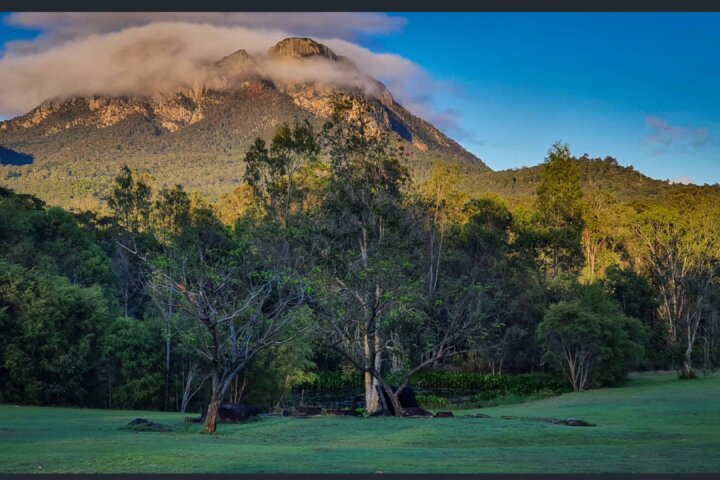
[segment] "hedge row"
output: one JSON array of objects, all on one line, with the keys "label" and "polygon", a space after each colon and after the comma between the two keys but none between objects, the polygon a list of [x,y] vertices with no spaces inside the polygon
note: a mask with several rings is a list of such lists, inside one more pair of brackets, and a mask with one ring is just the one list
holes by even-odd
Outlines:
[{"label": "hedge row", "polygon": [[347,372],[345,371],[336,371],[332,372],[326,371],[316,373],[313,378],[295,386],[296,391],[304,390],[309,391],[333,391],[351,388],[361,388],[363,385],[363,373],[356,371]]},{"label": "hedge row", "polygon": [[447,389],[463,389],[502,393],[509,393],[519,395],[527,395],[544,390],[562,391],[570,389],[568,382],[562,377],[543,374],[520,374],[516,375],[450,372],[437,372],[429,371],[418,374],[414,379],[413,384],[417,387],[428,389],[442,388]]},{"label": "hedge row", "polygon": [[[454,389],[477,390],[504,394],[529,395],[543,390],[564,391],[569,389],[569,384],[564,378],[545,374],[492,375],[494,374],[428,371],[416,375],[413,379],[413,386],[425,389]],[[350,388],[360,388],[363,384],[363,375],[359,372],[350,372],[338,371],[336,372],[320,372],[311,380],[296,386],[296,390],[319,391],[332,391]]]}]

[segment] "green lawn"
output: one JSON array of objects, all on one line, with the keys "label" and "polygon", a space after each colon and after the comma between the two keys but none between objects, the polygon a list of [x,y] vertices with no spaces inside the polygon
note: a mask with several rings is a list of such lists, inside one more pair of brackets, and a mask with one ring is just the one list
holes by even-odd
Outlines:
[{"label": "green lawn", "polygon": [[[674,374],[635,375],[627,387],[569,394],[530,403],[481,410],[494,417],[506,416],[578,418],[598,424],[594,427],[572,427],[527,420],[461,418],[480,410],[455,412],[458,417],[445,419],[347,418],[327,417],[299,419],[275,417],[244,424],[221,424],[217,435],[200,434],[200,426],[182,423],[182,415],[168,413],[0,406],[0,472],[461,472],[720,472],[720,376],[680,382]],[[138,415],[174,428],[170,433],[129,431],[122,426]]]}]

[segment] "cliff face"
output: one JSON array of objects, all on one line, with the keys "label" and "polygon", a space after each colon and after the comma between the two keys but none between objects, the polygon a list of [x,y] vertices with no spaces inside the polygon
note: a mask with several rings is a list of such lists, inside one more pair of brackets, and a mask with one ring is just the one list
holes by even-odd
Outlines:
[{"label": "cliff face", "polygon": [[[326,46],[307,38],[288,38],[274,45],[265,55],[251,56],[244,50],[239,50],[208,66],[204,82],[145,97],[80,97],[48,102],[20,117],[0,123],[0,146],[32,156],[36,164],[80,160],[90,156],[99,161],[112,161],[129,155],[134,157],[161,153],[183,155],[191,162],[195,153],[241,155],[255,137],[269,135],[279,124],[305,118],[318,125],[331,114],[335,100],[342,98],[357,102],[361,99],[371,104],[374,127],[396,134],[398,141],[407,144],[409,154],[467,163],[486,168],[482,162],[428,123],[416,117],[399,105],[383,84],[360,71],[352,60],[336,54]],[[322,76],[322,72],[328,72],[326,81]]]}]

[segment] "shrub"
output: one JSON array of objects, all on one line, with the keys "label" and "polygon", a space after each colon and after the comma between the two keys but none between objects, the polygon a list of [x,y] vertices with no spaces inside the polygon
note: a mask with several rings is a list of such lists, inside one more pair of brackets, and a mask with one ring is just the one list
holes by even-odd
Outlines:
[{"label": "shrub", "polygon": [[319,392],[334,391],[349,388],[361,388],[363,385],[363,373],[356,371],[347,371],[341,370],[339,371],[322,371],[302,382],[296,384],[294,390],[298,391],[302,390]]},{"label": "shrub", "polygon": [[415,397],[419,405],[424,408],[444,408],[448,406],[449,402],[447,398],[429,394],[420,394]]},{"label": "shrub", "polygon": [[520,395],[528,395],[541,390],[549,390],[564,391],[569,389],[569,382],[562,377],[544,374],[522,374],[516,375],[429,371],[418,374],[413,381],[415,386],[428,389],[440,388],[445,389],[456,389],[479,390],[486,392],[493,392],[497,395],[510,393]]}]

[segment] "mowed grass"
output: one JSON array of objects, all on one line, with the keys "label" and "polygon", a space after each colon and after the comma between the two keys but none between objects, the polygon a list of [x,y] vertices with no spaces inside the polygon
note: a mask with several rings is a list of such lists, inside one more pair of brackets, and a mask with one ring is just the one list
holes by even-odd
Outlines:
[{"label": "mowed grass", "polygon": [[[201,434],[199,425],[185,424],[182,415],[170,413],[0,406],[0,472],[308,472],[479,472],[720,472],[720,376],[680,382],[673,373],[635,375],[625,387],[569,394],[524,404],[475,410],[455,410],[456,418],[291,418],[273,417],[243,424],[221,424],[216,435]],[[577,418],[598,424],[594,427],[573,427],[528,420],[503,419],[499,416]],[[169,426],[173,431],[168,433],[131,431],[123,426],[137,416]],[[494,418],[463,418],[471,413],[486,413]]]}]

